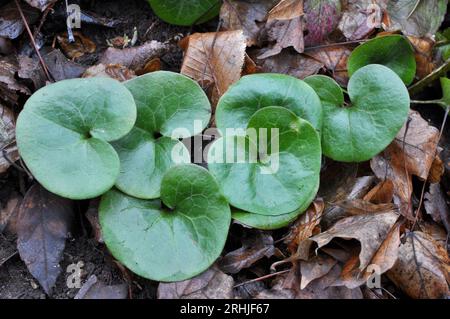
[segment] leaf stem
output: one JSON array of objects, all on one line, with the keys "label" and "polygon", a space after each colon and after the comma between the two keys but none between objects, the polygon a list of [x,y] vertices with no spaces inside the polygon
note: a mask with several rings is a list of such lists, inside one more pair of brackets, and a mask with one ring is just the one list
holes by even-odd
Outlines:
[{"label": "leaf stem", "polygon": [[444,101],[440,100],[427,100],[423,101],[419,100],[410,100],[411,104],[428,105],[436,104],[444,108],[444,110],[448,108],[449,106]]}]

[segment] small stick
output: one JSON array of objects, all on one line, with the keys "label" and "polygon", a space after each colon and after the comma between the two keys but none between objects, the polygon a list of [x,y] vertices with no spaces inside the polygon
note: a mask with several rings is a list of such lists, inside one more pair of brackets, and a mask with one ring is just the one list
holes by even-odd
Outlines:
[{"label": "small stick", "polygon": [[270,274],[257,278],[241,283],[234,286],[233,288],[235,288],[246,285],[247,284],[263,280],[273,277],[277,275],[279,275],[291,271],[291,269],[286,269],[288,270],[285,270]]},{"label": "small stick", "polygon": [[15,0],[15,2],[21,17],[24,23],[24,25],[26,29],[31,41],[35,51],[39,59],[41,65],[48,81],[53,82],[50,75],[48,71],[48,69],[42,57],[38,48],[37,47],[35,40],[28,24],[25,17],[21,7],[18,1],[19,0]]}]

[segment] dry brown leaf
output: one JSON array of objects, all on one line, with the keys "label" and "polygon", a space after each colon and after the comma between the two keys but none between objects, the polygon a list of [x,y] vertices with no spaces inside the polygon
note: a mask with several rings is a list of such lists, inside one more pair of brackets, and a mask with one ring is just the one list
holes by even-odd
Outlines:
[{"label": "dry brown leaf", "polygon": [[6,232],[13,235],[17,235],[17,230],[16,225],[17,221],[17,217],[20,205],[23,198],[18,193],[13,193],[4,207],[0,211],[0,234]]},{"label": "dry brown leaf", "polygon": [[407,233],[405,243],[400,246],[398,259],[394,267],[387,273],[389,278],[401,289],[412,298],[428,298],[432,299],[443,298],[448,298],[450,295],[449,285],[450,281],[450,260],[446,250],[435,242],[430,236],[424,233],[416,231]]},{"label": "dry brown leaf", "polygon": [[94,42],[80,32],[76,31],[73,33],[75,41],[70,43],[67,32],[56,36],[56,38],[62,50],[67,57],[71,59],[76,59],[86,54],[90,54],[96,52],[96,46]]},{"label": "dry brown leaf", "polygon": [[285,50],[278,54],[258,61],[261,71],[267,73],[278,73],[290,75],[298,78],[303,79],[308,76],[316,74],[324,67],[323,63],[303,54],[298,54]]},{"label": "dry brown leaf", "polygon": [[[372,258],[369,265],[373,267],[361,270],[359,266],[359,257],[356,255],[352,256],[346,263],[339,278],[332,286],[341,286],[343,285],[350,289],[353,289],[362,285],[368,282],[375,271],[377,276],[383,274],[393,267],[398,257],[400,242],[400,223],[396,223],[392,228]],[[374,268],[375,265],[378,268]]]},{"label": "dry brown leaf", "polygon": [[293,47],[298,53],[302,53],[304,50],[304,39],[303,32],[305,27],[303,5],[303,0],[282,0],[279,4],[272,9],[269,13],[266,24],[262,32],[262,37],[266,39],[272,45],[257,58],[264,59],[279,54],[284,48]]},{"label": "dry brown leaf", "polygon": [[309,257],[309,249],[312,242],[307,240],[314,234],[318,232],[319,225],[321,220],[325,205],[323,199],[316,199],[310,206],[307,211],[298,218],[291,226],[289,232],[284,241],[286,243],[291,254],[290,260],[295,260],[300,259],[307,260]]},{"label": "dry brown leaf", "polygon": [[435,41],[433,39],[424,37],[425,38],[420,38],[411,36],[407,36],[413,46],[415,50],[415,55],[417,67],[416,75],[420,80],[433,72],[436,67],[435,63],[433,61]]},{"label": "dry brown leaf", "polygon": [[325,276],[334,266],[338,262],[333,258],[326,255],[318,255],[307,261],[300,261],[301,280],[300,289],[306,288],[310,282],[318,278]]},{"label": "dry brown leaf", "polygon": [[12,162],[13,163],[19,159],[18,150],[15,141],[15,118],[14,114],[10,109],[5,107],[0,104],[0,164],[0,173],[4,173],[10,166]]},{"label": "dry brown leaf", "polygon": [[344,210],[347,216],[353,216],[366,214],[373,213],[377,213],[395,210],[395,205],[388,203],[375,204],[364,200],[365,199],[355,199],[351,200],[346,200],[336,203],[336,205]]},{"label": "dry brown leaf", "polygon": [[[326,202],[331,203],[326,208],[321,222],[321,226],[327,229],[340,219],[348,215],[345,209],[339,206],[338,203],[342,206],[347,202],[363,198],[371,188],[375,180],[375,176],[365,176],[355,179],[353,175],[342,179],[341,183],[337,184],[339,186],[331,187],[327,190],[328,195],[326,201]],[[327,179],[321,177],[322,185],[327,182]],[[330,193],[334,187],[335,192],[330,194]],[[322,194],[320,190],[318,194]],[[340,173],[338,176],[342,176]],[[326,185],[324,188],[328,188]]]},{"label": "dry brown leaf", "polygon": [[12,105],[16,104],[19,98],[20,93],[27,95],[31,95],[30,90],[24,85],[20,83],[16,80],[16,74],[19,69],[18,62],[14,56],[11,55],[6,57],[0,57],[0,101],[2,100]]},{"label": "dry brown leaf", "polygon": [[388,147],[384,152],[378,155],[371,160],[371,167],[377,177],[382,180],[389,179],[394,183],[394,202],[400,209],[401,214],[409,219],[414,220],[412,212],[411,198],[412,192],[412,182],[411,175],[415,175],[424,180],[428,177],[429,172],[436,155],[436,149],[439,136],[439,131],[422,118],[419,113],[415,111],[411,111],[407,122],[398,134],[395,140]]},{"label": "dry brown leaf", "polygon": [[438,154],[435,158],[431,166],[430,171],[428,178],[429,183],[439,183],[445,171],[445,166],[440,156],[440,154]]},{"label": "dry brown leaf", "polygon": [[363,200],[366,201],[376,204],[391,203],[394,195],[394,186],[393,182],[389,179],[385,179],[387,180],[382,181],[378,184],[372,189],[364,196]]},{"label": "dry brown leaf", "polygon": [[115,79],[122,82],[136,77],[136,74],[131,70],[119,64],[111,64],[105,65],[100,63],[100,64],[91,67],[87,69],[83,75],[84,78],[97,77],[107,77]]},{"label": "dry brown leaf", "polygon": [[144,67],[147,62],[156,57],[160,57],[170,49],[170,45],[165,43],[158,42],[153,40],[145,43],[141,46],[122,49],[113,48],[111,47],[107,49],[102,57],[99,62],[106,65],[111,64],[119,64],[132,70],[135,71]]},{"label": "dry brown leaf", "polygon": [[286,275],[281,275],[279,280],[270,290],[266,290],[257,295],[255,299],[271,299],[275,298],[280,299],[292,298],[299,299],[362,299],[363,296],[360,288],[350,289],[343,287],[333,287],[332,285],[336,280],[341,272],[341,267],[336,263],[327,274],[319,278],[314,280],[303,290],[300,289],[300,273],[294,268]]},{"label": "dry brown leaf", "polygon": [[331,242],[334,238],[355,239],[359,241],[361,245],[361,250],[359,256],[359,269],[362,270],[368,266],[385,239],[388,235],[390,230],[397,220],[399,216],[395,211],[386,211],[388,212],[372,213],[347,217],[340,220],[334,225],[326,231],[311,238],[314,241],[318,244],[318,248],[321,248]]},{"label": "dry brown leaf", "polygon": [[242,30],[231,31],[204,33],[196,33],[188,37],[188,44],[182,66],[181,73],[197,81],[205,88],[209,88],[212,102],[215,105],[221,95],[225,93],[230,85],[234,83],[240,79],[242,70],[244,65],[246,45]]},{"label": "dry brown leaf", "polygon": [[425,195],[425,200],[424,204],[426,212],[430,215],[435,222],[443,224],[448,232],[450,233],[450,210],[448,205],[446,201],[445,194],[441,188],[440,183],[430,184],[430,189]]},{"label": "dry brown leaf", "polygon": [[250,232],[249,236],[248,236],[242,240],[242,247],[227,254],[219,261],[219,268],[226,273],[235,274],[245,268],[249,267],[264,257],[270,258],[275,252],[274,242],[272,237],[268,232],[260,231]]},{"label": "dry brown leaf", "polygon": [[349,78],[347,70],[347,61],[352,51],[348,48],[340,46],[342,47],[326,47],[310,50],[305,51],[305,54],[324,64],[333,77],[339,84],[343,86],[347,86]]},{"label": "dry brown leaf", "polygon": [[268,18],[268,22],[275,20],[291,20],[295,18],[299,17],[303,15],[303,0],[282,0],[271,10],[270,10]]},{"label": "dry brown leaf", "polygon": [[161,70],[162,65],[161,60],[159,57],[156,57],[147,62],[143,68],[139,70],[138,69],[136,75],[141,75],[157,71]]},{"label": "dry brown leaf", "polygon": [[243,30],[243,33],[246,40],[247,46],[260,45],[259,34],[262,27],[261,25],[265,19],[269,11],[277,2],[277,0],[269,0],[265,1],[253,0],[238,0],[236,1],[224,1],[224,2],[221,8],[220,17],[222,21],[222,27],[226,30],[230,31],[237,30]]},{"label": "dry brown leaf", "polygon": [[348,40],[357,40],[362,39],[381,26],[384,11],[386,9],[388,0],[348,0],[341,20],[339,24],[339,28]]},{"label": "dry brown leaf", "polygon": [[158,299],[233,299],[233,289],[234,281],[232,277],[225,274],[219,270],[216,266],[212,266],[212,267],[200,275],[191,279],[179,282],[171,283],[160,283],[158,288],[157,295]]}]

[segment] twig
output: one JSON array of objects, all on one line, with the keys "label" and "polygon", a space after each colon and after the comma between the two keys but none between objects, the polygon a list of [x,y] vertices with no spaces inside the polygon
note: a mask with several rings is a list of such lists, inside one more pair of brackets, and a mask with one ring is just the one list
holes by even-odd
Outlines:
[{"label": "twig", "polygon": [[288,270],[285,270],[270,274],[260,277],[235,285],[233,288],[235,288],[246,285],[247,284],[263,280],[276,276],[281,274],[286,273],[291,271],[291,269],[286,269]]},{"label": "twig", "polygon": [[15,0],[16,5],[28,34],[35,51],[39,59],[41,65],[48,81],[53,82],[51,77],[48,71],[48,69],[40,53],[39,49],[38,49],[34,38],[27,21],[25,17],[21,7],[18,1],[19,0]]},{"label": "twig", "polygon": [[308,47],[305,48],[304,51],[305,52],[314,50],[319,49],[331,47],[342,46],[356,44],[363,43],[369,41],[364,39],[365,40],[357,40],[344,42],[340,42],[328,44],[321,45]]},{"label": "twig", "polygon": [[441,100],[427,100],[423,101],[417,100],[410,100],[411,104],[426,105],[438,105],[444,108],[445,109],[447,108],[447,104]]}]

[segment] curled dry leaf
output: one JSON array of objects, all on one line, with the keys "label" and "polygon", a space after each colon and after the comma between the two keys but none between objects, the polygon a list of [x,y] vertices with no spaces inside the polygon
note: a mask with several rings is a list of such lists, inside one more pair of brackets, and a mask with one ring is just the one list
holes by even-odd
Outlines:
[{"label": "curled dry leaf", "polygon": [[293,47],[298,53],[302,53],[304,50],[304,40],[303,33],[305,25],[304,21],[303,0],[281,0],[269,13],[266,24],[262,33],[264,38],[271,43],[271,47],[258,57],[260,60],[280,53],[284,48]]},{"label": "curled dry leaf", "polygon": [[313,234],[320,232],[320,228],[319,226],[325,206],[323,199],[316,199],[310,206],[307,211],[298,218],[291,226],[289,232],[284,241],[286,243],[291,254],[290,261],[299,259],[308,260],[310,247],[312,242],[308,240]]},{"label": "curled dry leaf", "polygon": [[126,284],[115,285],[109,286],[98,280],[96,276],[92,275],[83,285],[77,294],[73,299],[126,299],[128,294],[128,288]]},{"label": "curled dry leaf", "polygon": [[425,200],[424,204],[426,212],[431,216],[434,221],[438,223],[442,223],[445,227],[448,233],[450,233],[450,210],[448,205],[446,201],[445,194],[441,188],[440,183],[430,184],[429,192],[425,193]]},{"label": "curled dry leaf", "polygon": [[244,65],[246,44],[242,30],[231,31],[204,33],[196,33],[188,37],[188,42],[181,70],[181,73],[199,82],[202,87],[209,88],[212,101],[215,105],[221,95],[225,93],[230,85],[234,83],[240,79],[242,70]]},{"label": "curled dry leaf", "polygon": [[135,71],[144,67],[147,62],[156,57],[159,57],[168,52],[171,46],[168,44],[159,42],[154,40],[145,43],[138,47],[134,47],[122,49],[113,48],[111,47],[107,49],[102,57],[99,62],[104,65],[115,64],[119,64],[132,70]]},{"label": "curled dry leaf", "polygon": [[385,179],[387,180],[382,181],[379,183],[373,188],[364,196],[363,200],[366,201],[376,204],[378,204],[391,203],[394,195],[394,186],[393,182],[389,179]]},{"label": "curled dry leaf", "polygon": [[307,287],[309,283],[318,278],[325,276],[334,266],[337,262],[337,260],[327,255],[319,255],[314,257],[308,261],[300,261],[301,280],[300,289],[303,289]]},{"label": "curled dry leaf", "polygon": [[107,77],[115,79],[121,82],[129,80],[137,76],[136,75],[135,72],[119,64],[111,64],[105,65],[100,63],[100,64],[91,67],[87,69],[83,75],[84,78],[95,77]]},{"label": "curled dry leaf", "polygon": [[241,270],[249,267],[264,257],[270,258],[275,252],[274,242],[272,236],[267,232],[261,231],[257,231],[256,234],[252,233],[248,237],[243,240],[243,246],[240,248],[227,254],[220,260],[219,265],[220,269],[226,273],[235,274]]},{"label": "curled dry leaf", "polygon": [[12,162],[13,163],[19,159],[19,156],[16,144],[15,143],[15,118],[14,114],[10,109],[5,107],[0,104],[0,147],[1,151],[0,156],[0,173],[4,173],[10,166]]},{"label": "curled dry leaf", "polygon": [[0,99],[12,105],[16,105],[20,93],[24,94],[29,95],[31,94],[30,90],[24,85],[20,83],[16,80],[16,74],[18,71],[18,63],[14,56],[8,56],[3,58],[0,57]]},{"label": "curled dry leaf", "polygon": [[415,55],[417,66],[416,76],[421,79],[433,72],[436,66],[433,60],[434,56],[434,51],[435,41],[430,38],[422,38],[410,36],[408,38],[413,46],[415,50]]},{"label": "curled dry leaf", "polygon": [[80,32],[76,31],[73,33],[75,41],[70,43],[67,32],[56,36],[56,38],[62,50],[67,57],[71,59],[76,59],[86,54],[90,54],[96,52],[96,46],[94,42]]},{"label": "curled dry leaf", "polygon": [[20,256],[25,263],[30,272],[39,282],[47,294],[50,294],[52,289],[61,270],[59,263],[62,257],[65,246],[65,242],[72,225],[73,217],[72,202],[57,196],[49,192],[36,183],[27,193],[21,205],[17,222],[17,226],[18,236],[17,245]]},{"label": "curled dry leaf", "polygon": [[331,203],[325,210],[321,223],[321,226],[327,229],[340,219],[348,215],[346,210],[350,205],[353,209],[355,204],[345,205],[346,203],[350,203],[355,200],[362,199],[370,189],[375,181],[375,177],[371,176],[364,176],[356,179],[350,176],[340,182],[342,182],[336,189],[336,193],[331,196],[329,194],[327,202]]},{"label": "curled dry leaf", "polygon": [[383,12],[386,8],[388,0],[348,0],[341,20],[339,24],[339,28],[348,40],[358,40],[364,38],[377,28],[381,26],[383,16]]},{"label": "curled dry leaf", "polygon": [[411,198],[412,192],[412,180],[411,175],[415,175],[424,180],[427,178],[436,155],[437,144],[439,137],[439,133],[438,129],[430,125],[415,111],[411,111],[407,122],[398,134],[396,138],[383,153],[378,155],[371,160],[371,167],[376,176],[381,180],[390,179],[394,185],[394,202],[400,209],[401,214],[410,219],[414,219],[412,212]]},{"label": "curled dry leaf", "polygon": [[214,266],[198,276],[188,280],[172,283],[160,283],[158,288],[157,295],[158,299],[233,299],[233,289],[234,281],[232,277],[227,275],[222,272],[215,266]]},{"label": "curled dry leaf", "polygon": [[243,30],[243,33],[246,40],[247,46],[259,45],[259,36],[262,25],[269,11],[277,2],[277,0],[257,1],[259,0],[239,0],[235,1],[224,1],[224,2],[221,8],[220,16],[222,23],[222,27],[226,30],[230,31],[239,30]]},{"label": "curled dry leaf", "polygon": [[433,299],[440,298],[448,298],[450,295],[449,285],[450,281],[450,260],[446,249],[439,245],[428,235],[424,233],[416,231],[416,232],[407,233],[405,243],[400,246],[398,259],[395,265],[387,274],[390,279],[401,289],[412,298],[429,298]]},{"label": "curled dry leaf", "polygon": [[361,245],[361,250],[359,256],[359,269],[362,270],[368,266],[385,239],[388,235],[391,229],[397,220],[399,216],[395,211],[385,211],[387,212],[371,213],[347,217],[340,220],[334,225],[326,231],[311,238],[314,241],[318,244],[318,248],[321,248],[331,242],[334,238],[355,239],[359,241]]},{"label": "curled dry leaf", "polygon": [[400,238],[400,223],[396,223],[391,229],[373,256],[367,268],[361,270],[359,266],[360,261],[357,255],[351,257],[345,264],[340,276],[332,286],[341,286],[343,285],[350,289],[353,289],[362,285],[370,281],[372,274],[380,275],[385,273],[394,266],[399,254]]},{"label": "curled dry leaf", "polygon": [[347,86],[349,78],[347,70],[347,61],[351,53],[350,49],[346,47],[339,46],[337,47],[326,47],[318,49],[310,50],[305,51],[305,54],[311,57],[317,61],[323,64],[327,70],[331,73],[333,77],[339,84],[343,86]]}]

